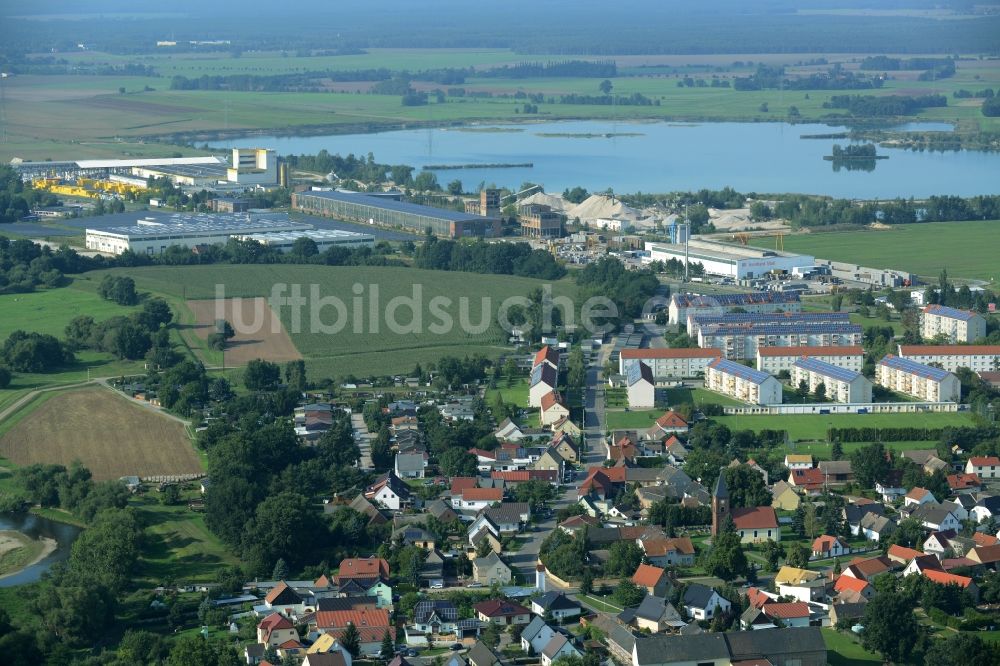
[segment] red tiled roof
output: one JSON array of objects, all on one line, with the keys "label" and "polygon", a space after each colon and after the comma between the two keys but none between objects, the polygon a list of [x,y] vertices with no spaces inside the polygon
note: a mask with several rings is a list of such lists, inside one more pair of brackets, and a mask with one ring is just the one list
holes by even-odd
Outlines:
[{"label": "red tiled roof", "polygon": [[930,493],[927,489],[919,487],[914,487],[907,493],[905,497],[909,499],[917,500],[919,501],[925,497]]},{"label": "red tiled roof", "polygon": [[496,479],[501,479],[508,482],[525,482],[531,480],[543,480],[551,482],[558,480],[558,470],[527,470],[497,471],[495,470],[491,472],[491,478]]},{"label": "red tiled roof", "polygon": [[854,568],[866,578],[883,573],[892,568],[891,560],[883,556],[882,557],[862,558],[857,558],[851,561],[850,566]]},{"label": "red tiled roof", "polygon": [[900,353],[905,356],[910,355],[995,355],[1000,354],[1000,345],[900,345]]},{"label": "red tiled roof", "polygon": [[275,612],[264,618],[258,625],[258,629],[265,630],[266,633],[278,629],[290,629],[294,626],[289,619],[280,614]]},{"label": "red tiled roof", "polygon": [[462,491],[462,501],[501,501],[503,497],[503,490],[500,488],[467,488]]},{"label": "red tiled roof", "polygon": [[773,601],[767,594],[755,587],[749,587],[747,591],[747,598],[751,607],[759,609],[765,605]]},{"label": "red tiled roof", "polygon": [[661,428],[683,428],[688,426],[688,422],[675,412],[669,409],[654,422]]},{"label": "red tiled roof", "polygon": [[366,627],[384,629],[391,626],[388,610],[368,607],[360,610],[317,611],[315,615],[316,625],[321,631],[331,629],[345,629],[349,624],[353,624],[360,630]]},{"label": "red tiled roof", "polygon": [[565,406],[560,394],[555,391],[550,391],[541,397],[541,401],[540,402],[542,411],[547,411],[556,405]]},{"label": "red tiled roof", "polygon": [[645,564],[640,564],[631,579],[634,584],[641,587],[652,587],[656,586],[665,574],[665,570],[656,566]]},{"label": "red tiled roof", "polygon": [[992,546],[997,545],[1000,541],[995,536],[977,531],[973,533],[972,538],[978,546]]},{"label": "red tiled roof", "polygon": [[1000,561],[1000,544],[994,544],[996,545],[982,546],[978,546],[974,548],[973,551],[978,557],[969,559],[976,559],[983,564],[990,564]]},{"label": "red tiled roof", "polygon": [[722,353],[720,349],[708,348],[647,348],[645,349],[625,349],[621,350],[621,357],[625,359],[686,358],[716,358],[721,357]]},{"label": "red tiled roof", "polygon": [[839,537],[828,535],[821,535],[815,539],[812,545],[812,551],[814,552],[825,553],[831,551],[836,544],[846,547],[842,539]]},{"label": "red tiled roof", "polygon": [[478,477],[453,477],[451,483],[451,495],[460,495],[465,489],[477,487],[478,481]]},{"label": "red tiled roof", "polygon": [[977,467],[990,466],[1000,466],[1000,457],[992,456],[976,456],[970,457],[969,461],[972,465]]},{"label": "red tiled roof", "polygon": [[496,455],[493,451],[488,451],[477,448],[470,448],[467,452],[475,456],[484,458],[492,460],[496,460]]},{"label": "red tiled roof", "polygon": [[543,362],[548,361],[554,366],[558,366],[560,357],[559,351],[545,344],[535,355],[532,364],[532,368]]},{"label": "red tiled roof", "polygon": [[385,559],[373,557],[367,558],[347,558],[341,561],[337,576],[338,580],[344,578],[364,578],[377,577],[388,578],[390,574],[390,569],[389,564]]},{"label": "red tiled roof", "polygon": [[504,600],[499,600],[495,599],[481,602],[473,607],[476,612],[482,614],[487,617],[508,617],[518,615],[530,615],[530,610],[516,603]]},{"label": "red tiled roof", "polygon": [[695,549],[693,543],[689,537],[680,537],[676,538],[656,539],[644,539],[642,544],[645,554],[649,557],[663,556],[671,552],[678,552],[684,554],[695,554]]},{"label": "red tiled roof", "polygon": [[753,507],[755,508],[734,509],[731,513],[732,518],[736,528],[741,530],[752,529],[776,529],[778,526],[777,517],[775,511],[772,507]]},{"label": "red tiled roof", "polygon": [[760,347],[758,350],[758,355],[764,357],[792,356],[796,357],[821,356],[838,356],[863,355],[863,350],[861,346],[796,347],[784,346],[777,346],[773,347]]},{"label": "red tiled roof", "polygon": [[887,551],[887,556],[891,558],[907,562],[924,554],[921,551],[906,547],[896,544],[892,544]]},{"label": "red tiled roof", "polygon": [[763,606],[762,610],[766,616],[778,619],[792,619],[809,617],[809,609],[807,604],[803,602],[792,602],[790,603],[769,603]]},{"label": "red tiled roof", "polygon": [[973,582],[971,578],[932,569],[926,569],[921,572],[924,577],[934,582],[942,585],[955,584],[962,588],[966,588]]},{"label": "red tiled roof", "polygon": [[792,486],[803,487],[810,489],[814,489],[821,488],[824,484],[826,478],[822,470],[815,468],[809,468],[807,469],[797,469],[791,470],[789,482]]},{"label": "red tiled roof", "polygon": [[302,643],[294,639],[290,639],[277,646],[280,649],[300,649],[304,647]]},{"label": "red tiled roof", "polygon": [[857,578],[850,576],[841,575],[836,581],[834,587],[835,591],[840,592],[847,590],[851,590],[859,593],[869,586],[869,584],[866,580]]},{"label": "red tiled roof", "polygon": [[265,601],[270,604],[274,602],[281,594],[290,587],[283,581],[279,581],[268,593],[265,598]]},{"label": "red tiled roof", "polygon": [[976,473],[960,473],[958,474],[952,474],[947,476],[947,481],[950,489],[955,490],[960,490],[979,487],[983,484],[980,478]]}]

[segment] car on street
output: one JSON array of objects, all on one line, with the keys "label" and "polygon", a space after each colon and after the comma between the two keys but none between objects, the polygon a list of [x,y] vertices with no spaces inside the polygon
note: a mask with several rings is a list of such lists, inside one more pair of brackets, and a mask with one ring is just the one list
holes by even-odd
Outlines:
[{"label": "car on street", "polygon": [[483,587],[483,583],[476,581],[475,581],[468,584],[466,588],[478,588]]},{"label": "car on street", "polygon": [[451,650],[455,651],[463,649],[464,646],[460,643],[453,643],[450,647]]}]

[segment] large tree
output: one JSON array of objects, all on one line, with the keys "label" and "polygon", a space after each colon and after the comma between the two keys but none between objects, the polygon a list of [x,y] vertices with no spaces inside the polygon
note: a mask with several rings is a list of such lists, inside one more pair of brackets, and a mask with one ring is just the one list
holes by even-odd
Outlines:
[{"label": "large tree", "polygon": [[740,536],[730,518],[724,524],[722,529],[713,539],[712,545],[705,557],[704,566],[706,572],[725,581],[730,581],[741,575],[745,575],[749,569],[748,561],[742,547]]},{"label": "large tree", "polygon": [[477,458],[461,447],[455,447],[447,450],[439,457],[438,463],[441,473],[450,477],[457,476],[474,476],[478,473],[477,466]]},{"label": "large tree", "polygon": [[858,449],[851,453],[850,458],[854,475],[857,482],[862,488],[873,488],[876,482],[883,481],[892,468],[891,462],[886,454],[884,446],[880,443],[875,443]]},{"label": "large tree", "polygon": [[761,474],[747,465],[742,464],[725,468],[723,472],[729,490],[731,507],[736,508],[767,506],[771,504],[772,498],[769,492]]},{"label": "large tree", "polygon": [[644,552],[634,541],[616,541],[611,545],[608,560],[604,570],[605,575],[615,577],[631,576],[642,561]]},{"label": "large tree", "polygon": [[862,644],[868,650],[878,652],[887,661],[898,663],[911,663],[919,652],[919,648],[923,641],[923,633],[913,611],[913,605],[906,596],[894,591],[886,591],[877,594],[867,603],[861,623],[864,627],[862,634]]}]

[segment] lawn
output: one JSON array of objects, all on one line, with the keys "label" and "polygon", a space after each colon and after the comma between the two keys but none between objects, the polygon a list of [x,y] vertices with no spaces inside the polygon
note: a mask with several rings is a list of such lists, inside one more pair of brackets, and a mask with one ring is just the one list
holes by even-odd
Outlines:
[{"label": "lawn", "polygon": [[12,331],[20,329],[53,335],[62,339],[67,324],[74,318],[81,315],[88,315],[99,321],[115,316],[126,315],[137,308],[118,305],[112,301],[101,298],[96,291],[97,282],[90,276],[76,277],[68,286],[25,293],[0,295],[0,340],[6,339]]},{"label": "lawn", "polygon": [[609,430],[626,429],[646,429],[652,426],[655,420],[663,414],[664,410],[653,409],[651,410],[609,411],[606,412],[606,426]]},{"label": "lawn", "polygon": [[[891,268],[909,271],[936,280],[943,266],[942,257],[953,257],[962,259],[948,266],[951,277],[995,281],[1000,279],[1000,264],[997,260],[995,248],[999,227],[997,221],[967,221],[901,225],[878,231],[819,232],[784,235],[784,247],[786,251],[804,253],[827,259],[843,261],[878,268]],[[773,237],[756,237],[751,240],[756,245],[773,248]]]},{"label": "lawn", "polygon": [[511,384],[505,379],[501,379],[497,381],[497,388],[489,390],[486,397],[489,404],[491,404],[495,394],[499,393],[504,403],[515,406],[519,408],[525,408],[528,406],[529,394],[529,382],[528,378],[518,378]]},{"label": "lawn", "polygon": [[607,602],[596,596],[592,595],[578,594],[577,596],[578,600],[591,607],[599,611],[615,614],[620,613],[622,609]]},{"label": "lawn", "polygon": [[875,427],[881,428],[898,427],[917,427],[938,428],[974,425],[970,413],[905,413],[901,414],[847,414],[825,415],[821,414],[789,415],[760,415],[748,416],[736,415],[712,417],[714,421],[724,424],[734,430],[786,430],[790,439],[803,441],[825,440],[828,428]]},{"label": "lawn", "polygon": [[853,636],[840,632],[832,628],[823,628],[821,629],[828,652],[828,661],[831,666],[864,666],[869,664],[877,666],[883,663],[878,656],[865,650]]},{"label": "lawn", "polygon": [[[446,355],[462,357],[479,353],[494,357],[507,350],[507,335],[496,322],[500,308],[509,297],[522,296],[548,283],[528,278],[430,271],[401,267],[362,267],[221,265],[186,267],[149,267],[128,270],[140,290],[164,294],[176,303],[178,299],[212,299],[219,285],[227,297],[269,297],[276,284],[288,295],[298,288],[306,302],[301,310],[285,305],[278,306],[277,316],[314,377],[369,376],[410,372],[418,363],[424,367]],[[572,296],[576,288],[568,279],[552,283],[553,296]],[[416,303],[416,317],[408,303],[395,307],[403,299]],[[182,323],[191,318],[181,315]],[[111,273],[125,273],[120,268]]]},{"label": "lawn", "polygon": [[717,404],[727,406],[745,406],[745,403],[707,389],[695,387],[685,387],[666,389],[666,395],[668,404],[672,406],[687,403],[699,406],[706,404]]}]

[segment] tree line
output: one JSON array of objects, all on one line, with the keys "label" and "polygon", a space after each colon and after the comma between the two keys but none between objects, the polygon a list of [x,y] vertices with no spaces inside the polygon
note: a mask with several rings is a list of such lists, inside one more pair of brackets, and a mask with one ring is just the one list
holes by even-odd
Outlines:
[{"label": "tree line", "polygon": [[418,268],[449,271],[462,271],[478,273],[514,275],[549,280],[557,280],[565,276],[567,270],[556,261],[551,254],[539,249],[532,249],[528,243],[490,243],[480,240],[470,242],[443,240],[429,235],[423,244],[414,250],[414,266]]},{"label": "tree line", "polygon": [[883,96],[867,95],[833,95],[829,101],[823,103],[823,108],[830,109],[843,109],[855,116],[877,117],[882,116],[901,116],[914,114],[926,108],[947,106],[947,96],[939,94],[929,94],[920,96],[898,95],[887,95]]},{"label": "tree line", "polygon": [[55,195],[49,192],[35,189],[23,182],[19,173],[8,165],[0,165],[0,224],[15,222],[27,216],[33,207],[57,205],[58,201]]},{"label": "tree line", "polygon": [[746,77],[736,77],[733,82],[733,89],[739,91],[756,91],[770,89],[801,90],[851,90],[881,88],[884,81],[880,78],[857,74],[849,70],[844,70],[838,63],[825,72],[787,78],[784,66],[759,64],[755,73]]}]

